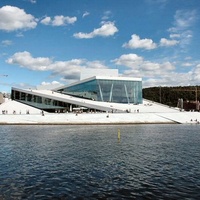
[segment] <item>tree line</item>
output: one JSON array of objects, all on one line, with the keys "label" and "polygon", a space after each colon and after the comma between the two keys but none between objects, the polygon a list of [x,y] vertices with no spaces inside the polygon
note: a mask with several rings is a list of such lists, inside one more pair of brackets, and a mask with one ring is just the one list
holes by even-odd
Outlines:
[{"label": "tree line", "polygon": [[143,88],[143,98],[146,99],[157,102],[174,107],[176,107],[178,102],[178,99],[183,99],[183,101],[192,102],[196,101],[197,99],[199,102],[200,98],[200,86],[188,86],[170,87],[160,87],[162,86],[158,87]]}]

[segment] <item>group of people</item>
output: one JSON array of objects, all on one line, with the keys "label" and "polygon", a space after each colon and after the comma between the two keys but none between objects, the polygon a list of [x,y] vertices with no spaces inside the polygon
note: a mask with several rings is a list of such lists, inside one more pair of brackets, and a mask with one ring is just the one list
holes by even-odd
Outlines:
[{"label": "group of people", "polygon": [[[8,110],[2,110],[2,114],[8,114]],[[12,113],[12,114],[16,114],[17,113],[14,109]],[[29,110],[26,110],[26,114],[30,114]],[[21,111],[19,111],[19,114],[21,114]]]},{"label": "group of people", "polygon": [[193,120],[191,118],[190,122],[192,123],[196,123],[199,124],[200,123],[197,119]]},{"label": "group of people", "polygon": [[8,114],[8,111],[6,110],[2,110],[2,114]]}]

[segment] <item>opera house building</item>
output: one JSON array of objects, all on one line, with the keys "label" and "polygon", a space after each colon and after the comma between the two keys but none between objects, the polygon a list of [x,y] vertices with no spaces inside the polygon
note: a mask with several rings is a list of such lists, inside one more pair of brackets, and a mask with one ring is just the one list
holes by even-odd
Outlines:
[{"label": "opera house building", "polygon": [[12,88],[11,95],[12,100],[14,100],[36,108],[38,108],[47,112],[71,112],[77,109],[91,110],[102,111],[113,111],[113,108],[107,105],[107,102],[111,102],[115,104],[142,104],[142,78],[137,78],[123,77],[119,76],[117,69],[83,69],[80,74],[80,80],[74,83],[61,87],[52,90],[42,89],[30,89]]}]

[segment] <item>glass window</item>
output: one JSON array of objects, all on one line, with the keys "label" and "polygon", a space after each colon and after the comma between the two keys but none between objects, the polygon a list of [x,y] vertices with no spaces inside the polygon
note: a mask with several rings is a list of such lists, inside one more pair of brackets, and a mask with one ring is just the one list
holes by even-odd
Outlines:
[{"label": "glass window", "polygon": [[142,103],[142,82],[140,81],[136,81],[116,80],[108,80],[96,79],[98,80],[93,80],[83,83],[69,87],[68,87],[63,90],[70,95],[74,95],[80,97],[92,99],[99,101],[111,102],[124,103],[132,103],[137,104]]}]

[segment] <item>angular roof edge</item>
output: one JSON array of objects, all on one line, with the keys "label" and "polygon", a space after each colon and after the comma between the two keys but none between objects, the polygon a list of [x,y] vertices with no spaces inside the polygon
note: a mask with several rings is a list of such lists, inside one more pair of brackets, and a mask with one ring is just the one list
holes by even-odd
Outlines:
[{"label": "angular roof edge", "polygon": [[142,81],[142,78],[138,78],[124,77],[120,77],[104,76],[95,76],[85,79],[72,83],[68,85],[63,86],[53,89],[53,91],[55,91],[68,87],[73,86],[78,84],[87,82],[93,80],[97,79],[106,80],[117,80],[132,81]]}]

